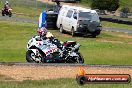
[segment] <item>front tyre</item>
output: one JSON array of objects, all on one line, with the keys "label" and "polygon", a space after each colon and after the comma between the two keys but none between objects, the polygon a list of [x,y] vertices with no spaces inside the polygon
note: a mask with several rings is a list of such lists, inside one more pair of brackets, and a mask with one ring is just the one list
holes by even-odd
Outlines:
[{"label": "front tyre", "polygon": [[94,34],[92,34],[92,38],[96,38],[96,35]]},{"label": "front tyre", "polygon": [[13,16],[12,15],[11,11],[10,13],[9,11],[9,17]]},{"label": "front tyre", "polygon": [[35,58],[35,53],[34,55],[33,51],[29,50],[26,52],[26,58],[27,62],[31,63],[34,62],[33,58]]},{"label": "front tyre", "polygon": [[45,55],[42,54],[42,52],[39,52],[37,56],[35,54],[32,50],[28,50],[26,53],[26,58],[27,62],[32,63],[34,62],[39,63],[46,63],[46,59]]},{"label": "front tyre", "polygon": [[5,16],[3,9],[2,11],[2,16]]}]

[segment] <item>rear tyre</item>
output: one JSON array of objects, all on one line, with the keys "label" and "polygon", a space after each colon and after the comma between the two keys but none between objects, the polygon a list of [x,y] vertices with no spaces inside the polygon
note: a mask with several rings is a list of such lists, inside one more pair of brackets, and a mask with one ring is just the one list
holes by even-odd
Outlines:
[{"label": "rear tyre", "polygon": [[82,54],[78,52],[79,57],[77,59],[77,63],[84,63],[84,59],[82,55],[80,55]]},{"label": "rear tyre", "polygon": [[74,38],[75,35],[75,32],[73,27],[71,30],[71,34]]},{"label": "rear tyre", "polygon": [[60,27],[59,31],[62,33],[64,33],[64,30],[62,25],[60,25]]}]

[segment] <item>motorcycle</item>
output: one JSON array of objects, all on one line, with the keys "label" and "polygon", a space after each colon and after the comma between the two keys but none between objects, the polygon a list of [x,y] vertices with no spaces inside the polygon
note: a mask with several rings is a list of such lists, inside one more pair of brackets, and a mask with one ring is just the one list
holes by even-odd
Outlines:
[{"label": "motorcycle", "polygon": [[60,49],[60,44],[58,47],[55,43],[57,40],[58,42],[58,40],[52,37],[53,38],[43,40],[37,39],[39,38],[36,38],[40,36],[35,36],[33,37],[28,41],[26,54],[26,58],[27,62],[45,63],[84,63],[84,59],[79,51],[80,44],[75,42],[76,41],[67,41],[62,44],[61,48]]},{"label": "motorcycle", "polygon": [[10,17],[12,16],[12,11],[11,13],[12,9],[10,8],[5,9],[7,8],[3,8],[2,11],[2,16],[5,16],[6,15]]}]

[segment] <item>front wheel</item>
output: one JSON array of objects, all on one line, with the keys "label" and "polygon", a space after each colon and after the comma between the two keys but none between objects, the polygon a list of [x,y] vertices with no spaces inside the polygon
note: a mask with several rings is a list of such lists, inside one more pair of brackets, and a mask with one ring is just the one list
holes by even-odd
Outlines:
[{"label": "front wheel", "polygon": [[2,16],[5,16],[4,11],[2,11]]},{"label": "front wheel", "polygon": [[92,38],[96,38],[96,35],[94,34],[92,34]]},{"label": "front wheel", "polygon": [[34,52],[32,50],[28,50],[26,53],[26,58],[27,62],[34,63],[32,62],[41,63],[45,63],[46,62],[44,57],[45,56],[40,53],[36,56]]},{"label": "front wheel", "polygon": [[10,13],[9,11],[9,17],[13,16],[12,15],[11,11]]},{"label": "front wheel", "polygon": [[26,58],[27,62],[31,62],[29,63],[36,62],[34,61],[35,57],[35,53],[34,55],[33,51],[29,50],[26,52]]}]

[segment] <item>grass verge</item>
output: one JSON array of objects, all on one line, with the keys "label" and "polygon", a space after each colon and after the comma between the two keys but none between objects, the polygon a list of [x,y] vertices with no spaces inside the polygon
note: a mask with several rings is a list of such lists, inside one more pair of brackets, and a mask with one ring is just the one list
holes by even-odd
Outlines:
[{"label": "grass verge", "polygon": [[132,84],[131,83],[129,84],[86,84],[82,86],[78,85],[75,79],[51,79],[53,80],[48,80],[34,81],[30,81],[26,80],[28,81],[18,82],[0,82],[1,83],[0,88],[131,88]]},{"label": "grass verge", "polygon": [[[103,32],[96,38],[92,38],[79,36],[80,37],[71,37],[71,35],[66,34],[62,34],[57,31],[59,30],[48,30],[53,33],[53,35],[57,37],[59,40],[63,41],[72,40],[76,41],[81,44],[80,51],[84,57],[85,59],[85,63],[88,64],[132,64],[132,56],[131,51],[132,53],[132,46],[131,48],[132,42],[132,35],[130,34],[118,33],[101,31]],[[0,21],[0,61],[9,62],[9,61],[12,62],[16,61],[20,62],[24,62],[26,61],[25,59],[26,45],[28,41],[32,36],[36,34],[36,32],[35,28],[37,28],[37,25],[32,23],[14,22],[4,21]]]}]

